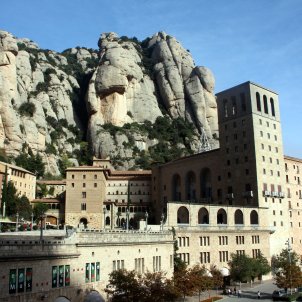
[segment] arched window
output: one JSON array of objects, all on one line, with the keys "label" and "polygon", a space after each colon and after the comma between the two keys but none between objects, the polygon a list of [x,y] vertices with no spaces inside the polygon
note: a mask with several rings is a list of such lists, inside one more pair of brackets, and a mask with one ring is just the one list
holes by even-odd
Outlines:
[{"label": "arched window", "polygon": [[224,117],[228,117],[228,108],[227,99],[225,99],[224,98],[223,103]]},{"label": "arched window", "polygon": [[237,113],[237,108],[236,97],[234,97],[236,96],[232,97],[232,115],[236,115]]},{"label": "arched window", "polygon": [[236,209],[234,216],[235,224],[242,224],[244,223],[243,219],[243,215],[242,211],[238,209],[237,211]]},{"label": "arched window", "polygon": [[179,175],[177,174],[176,173],[173,177],[172,184],[172,195],[173,201],[181,201],[181,179]]},{"label": "arched window", "polygon": [[268,107],[267,98],[265,94],[263,97],[264,109],[264,111],[267,115],[268,113]]},{"label": "arched window", "polygon": [[110,225],[110,217],[107,216],[105,220],[106,224],[106,225]]},{"label": "arched window", "polygon": [[250,214],[250,224],[253,225],[257,225],[259,224],[258,213],[254,210],[252,210]]},{"label": "arched window", "polygon": [[273,98],[270,98],[270,102],[271,108],[272,116],[275,116],[275,111],[274,102]]},{"label": "arched window", "polygon": [[211,177],[211,173],[209,169],[207,168],[203,168],[200,175],[200,182],[201,194],[201,198],[211,198],[212,196],[212,192]]},{"label": "arched window", "polygon": [[196,198],[196,188],[195,190],[196,184],[196,177],[194,172],[191,171],[187,174],[186,179],[186,199],[189,200],[195,200]]},{"label": "arched window", "polygon": [[205,208],[201,208],[198,213],[198,224],[209,224],[209,214],[207,209]]},{"label": "arched window", "polygon": [[189,222],[189,212],[187,208],[183,206],[179,208],[177,212],[177,223],[184,224],[188,224]]},{"label": "arched window", "polygon": [[217,213],[217,224],[227,224],[227,215],[225,210],[223,209],[219,209]]},{"label": "arched window", "polygon": [[261,112],[261,106],[260,95],[257,91],[256,93],[256,98],[257,106],[257,110]]}]

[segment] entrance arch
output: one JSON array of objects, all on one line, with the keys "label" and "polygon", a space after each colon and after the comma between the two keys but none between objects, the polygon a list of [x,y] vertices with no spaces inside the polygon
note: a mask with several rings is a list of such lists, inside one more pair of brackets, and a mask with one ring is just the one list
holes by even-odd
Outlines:
[{"label": "entrance arch", "polygon": [[80,220],[80,225],[83,225],[85,229],[86,228],[87,228],[88,223],[87,218],[82,217]]},{"label": "entrance arch", "polygon": [[57,297],[54,301],[55,302],[69,302],[71,301],[67,298],[63,296],[59,296],[61,297]]},{"label": "entrance arch", "polygon": [[105,300],[101,295],[100,293],[94,290],[92,291],[85,296],[84,301],[85,302],[105,302]]}]

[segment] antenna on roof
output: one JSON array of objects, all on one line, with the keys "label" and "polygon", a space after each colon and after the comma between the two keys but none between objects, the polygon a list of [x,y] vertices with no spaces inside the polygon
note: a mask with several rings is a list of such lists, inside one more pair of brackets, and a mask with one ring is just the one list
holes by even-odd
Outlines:
[{"label": "antenna on roof", "polygon": [[201,145],[199,149],[199,151],[200,153],[209,151],[211,150],[211,146],[209,142],[208,138],[204,130],[204,128],[202,128],[201,131],[201,136],[200,141],[201,139]]}]

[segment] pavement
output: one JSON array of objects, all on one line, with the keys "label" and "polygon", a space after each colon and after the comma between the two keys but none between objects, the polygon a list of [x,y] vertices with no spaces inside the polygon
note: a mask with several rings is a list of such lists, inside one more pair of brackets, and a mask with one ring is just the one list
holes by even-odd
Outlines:
[{"label": "pavement", "polygon": [[[228,295],[223,295],[221,290],[216,291],[212,290],[210,293],[211,297],[216,296],[220,296],[223,298],[218,301],[227,302],[250,302],[258,299],[257,292],[260,291],[260,301],[272,301],[271,297],[274,290],[278,289],[276,285],[273,284],[274,280],[267,280],[260,283],[255,283],[251,285],[249,284],[241,284],[241,289],[242,293],[239,299],[237,295],[233,295],[227,296]],[[199,302],[198,296],[191,297],[187,297],[184,302]],[[201,301],[210,297],[207,292],[202,293],[200,301]],[[234,286],[230,286],[229,288],[234,289]],[[236,286],[237,291],[239,288],[239,286]],[[183,300],[178,300],[181,301]]]}]

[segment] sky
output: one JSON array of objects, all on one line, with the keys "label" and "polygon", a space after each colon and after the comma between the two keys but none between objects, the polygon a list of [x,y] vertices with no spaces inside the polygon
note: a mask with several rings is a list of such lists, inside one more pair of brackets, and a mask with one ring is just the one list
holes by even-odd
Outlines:
[{"label": "sky", "polygon": [[302,134],[302,106],[300,97],[302,86],[302,0],[176,0],[16,0],[5,0],[1,2],[0,21],[0,30],[8,31],[18,38],[28,38],[38,44],[41,48],[54,50],[60,52],[68,48],[79,46],[98,49],[97,42],[102,32],[115,32],[120,36],[136,37],[143,40],[159,31],[163,31],[179,40],[185,49],[190,50],[196,65],[205,66],[211,69],[214,74],[216,82],[215,93],[248,81],[255,82],[278,93],[280,106],[284,149],[285,155],[302,158],[302,140],[298,134]]}]

